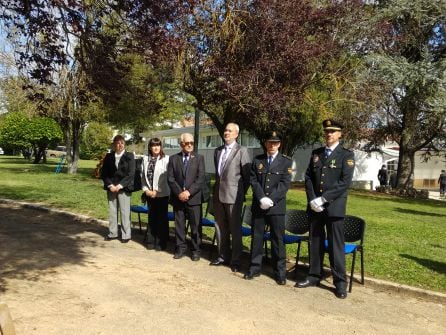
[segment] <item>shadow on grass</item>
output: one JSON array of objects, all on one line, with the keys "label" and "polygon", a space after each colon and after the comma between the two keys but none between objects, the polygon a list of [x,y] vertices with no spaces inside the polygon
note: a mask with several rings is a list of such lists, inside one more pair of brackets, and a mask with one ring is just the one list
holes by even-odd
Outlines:
[{"label": "shadow on grass", "polygon": [[58,268],[67,265],[78,265],[87,264],[89,256],[81,249],[85,246],[99,246],[106,231],[105,227],[99,225],[76,222],[71,216],[35,209],[20,207],[12,207],[8,204],[0,204],[0,265],[0,293],[8,290],[7,280],[17,279],[31,282],[37,281],[41,278],[47,278],[59,271]]},{"label": "shadow on grass", "polygon": [[419,264],[440,274],[446,275],[446,263],[431,260],[422,258],[418,258],[418,257],[406,254],[399,254],[404,258],[409,259],[415,261]]},{"label": "shadow on grass", "polygon": [[405,214],[420,215],[424,216],[441,217],[446,217],[446,215],[442,214],[424,211],[413,210],[405,208],[400,208],[398,207],[394,209],[396,211]]}]

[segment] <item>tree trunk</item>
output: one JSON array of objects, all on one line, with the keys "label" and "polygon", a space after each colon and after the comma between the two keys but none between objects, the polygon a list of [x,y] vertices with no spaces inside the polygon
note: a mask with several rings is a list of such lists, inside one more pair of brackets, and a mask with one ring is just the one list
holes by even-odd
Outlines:
[{"label": "tree trunk", "polygon": [[67,162],[67,174],[76,174],[77,172],[79,160],[79,154],[80,140],[83,129],[83,123],[78,120],[65,120],[61,126],[64,134],[65,141],[67,152],[66,156]]},{"label": "tree trunk", "polygon": [[399,156],[397,176],[397,188],[400,189],[413,187],[414,161],[415,153],[417,149],[416,143],[417,133],[417,118],[416,107],[411,104],[404,104],[405,110],[402,122],[402,131],[399,143]]}]

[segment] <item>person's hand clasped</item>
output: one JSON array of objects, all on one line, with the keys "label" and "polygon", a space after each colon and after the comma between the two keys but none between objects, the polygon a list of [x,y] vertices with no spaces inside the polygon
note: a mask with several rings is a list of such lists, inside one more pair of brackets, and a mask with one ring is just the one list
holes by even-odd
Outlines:
[{"label": "person's hand clasped", "polygon": [[327,202],[323,197],[319,197],[317,198],[316,198],[311,201],[310,202],[310,206],[313,211],[318,212],[318,213],[323,211],[324,209],[323,205]]},{"label": "person's hand clasped", "polygon": [[190,195],[189,191],[185,190],[186,191],[181,192],[178,197],[179,197],[179,200],[183,202],[187,202],[189,199]]},{"label": "person's hand clasped", "polygon": [[260,208],[264,210],[266,210],[270,208],[274,205],[274,203],[271,199],[267,197],[264,197],[260,199]]}]

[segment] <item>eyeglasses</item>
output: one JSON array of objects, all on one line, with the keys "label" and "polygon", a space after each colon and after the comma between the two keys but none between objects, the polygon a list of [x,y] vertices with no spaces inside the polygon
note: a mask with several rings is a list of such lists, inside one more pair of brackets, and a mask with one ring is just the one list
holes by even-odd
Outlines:
[{"label": "eyeglasses", "polygon": [[183,142],[182,141],[183,145],[187,146],[188,145],[193,146],[194,145],[194,141],[190,141],[188,142]]}]

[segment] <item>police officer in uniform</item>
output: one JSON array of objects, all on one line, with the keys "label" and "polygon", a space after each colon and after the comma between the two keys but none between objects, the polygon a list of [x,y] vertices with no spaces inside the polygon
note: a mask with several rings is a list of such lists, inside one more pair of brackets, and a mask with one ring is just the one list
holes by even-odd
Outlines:
[{"label": "police officer in uniform", "polygon": [[305,177],[305,184],[308,203],[308,211],[310,219],[310,269],[306,279],[297,283],[296,287],[302,288],[318,285],[323,276],[324,241],[328,239],[328,249],[331,271],[333,276],[336,297],[343,299],[347,297],[346,289],[347,285],[345,266],[344,239],[344,221],[347,197],[347,190],[351,183],[355,164],[353,152],[342,147],[339,143],[342,133],[342,125],[338,122],[331,120],[324,120],[323,125],[326,145],[313,151]]},{"label": "police officer in uniform", "polygon": [[266,153],[255,157],[252,164],[250,179],[251,186],[253,191],[252,214],[252,230],[251,261],[249,270],[244,276],[245,279],[250,280],[260,275],[263,253],[263,238],[266,224],[270,227],[271,236],[272,256],[272,261],[275,277],[277,284],[282,285],[286,285],[286,260],[285,247],[283,241],[283,237],[285,229],[286,195],[290,185],[292,160],[288,157],[279,153],[279,149],[282,141],[276,132],[272,132],[265,142]]}]

